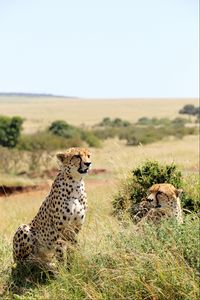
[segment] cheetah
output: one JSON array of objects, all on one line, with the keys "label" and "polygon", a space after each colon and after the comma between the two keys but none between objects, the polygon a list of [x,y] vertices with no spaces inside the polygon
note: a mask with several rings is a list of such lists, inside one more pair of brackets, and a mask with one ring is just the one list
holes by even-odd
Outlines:
[{"label": "cheetah", "polygon": [[66,152],[57,154],[57,158],[59,161],[61,166],[60,170],[51,187],[49,194],[43,202],[38,212],[31,222],[27,225],[22,225],[19,227],[14,235],[13,242],[13,256],[14,262],[39,261],[37,262],[51,263],[53,257],[56,257],[58,261],[63,261],[67,248],[77,242],[77,235],[83,225],[87,208],[87,200],[83,178],[83,175],[87,173],[91,165],[91,154],[89,150],[84,148],[69,148]]},{"label": "cheetah", "polygon": [[155,184],[150,187],[148,197],[140,203],[139,211],[140,217],[142,222],[147,221],[152,221],[157,224],[163,218],[175,218],[179,224],[183,224],[182,208],[181,210],[180,197],[182,190],[180,189],[176,189],[172,184],[164,183],[159,184]]}]

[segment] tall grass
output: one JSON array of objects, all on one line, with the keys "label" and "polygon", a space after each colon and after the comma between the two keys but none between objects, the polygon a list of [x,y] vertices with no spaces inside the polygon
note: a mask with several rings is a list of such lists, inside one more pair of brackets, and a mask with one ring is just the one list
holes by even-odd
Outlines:
[{"label": "tall grass", "polygon": [[10,299],[119,299],[151,299],[160,300],[168,299],[173,300],[182,299],[198,299],[199,288],[198,283],[199,271],[198,251],[199,253],[198,234],[199,227],[197,218],[187,217],[183,226],[179,227],[175,224],[168,222],[163,223],[159,228],[152,225],[146,225],[141,229],[137,229],[130,224],[125,228],[121,226],[120,231],[106,235],[101,232],[105,245],[105,249],[100,251],[94,251],[92,255],[88,255],[83,246],[74,255],[70,271],[62,265],[56,278],[50,279],[47,274],[45,282],[43,279],[45,275],[41,272],[36,275],[28,269],[24,269],[21,273],[11,273],[9,269],[10,261],[9,248],[3,241],[0,248],[3,264],[3,269],[1,273],[6,279],[7,289],[4,290],[3,297]]},{"label": "tall grass", "polygon": [[37,210],[46,192],[42,192],[14,196],[9,199],[1,200],[0,205],[2,221],[0,225],[1,236],[0,245],[0,291],[2,299],[67,299],[71,300],[88,299],[132,299],[136,300],[149,299],[161,300],[166,299],[174,300],[180,299],[197,300],[198,296],[199,263],[198,259],[199,243],[198,235],[199,221],[194,215],[185,216],[185,223],[180,226],[172,222],[166,221],[158,227],[146,224],[143,228],[136,227],[132,222],[120,223],[111,215],[111,199],[117,187],[109,182],[108,186],[88,186],[89,209],[86,222],[79,237],[79,248],[75,251],[70,270],[65,266],[60,266],[58,274],[53,279],[41,271],[34,271],[27,267],[20,271],[13,268],[12,257],[12,235],[19,224],[29,222]]}]

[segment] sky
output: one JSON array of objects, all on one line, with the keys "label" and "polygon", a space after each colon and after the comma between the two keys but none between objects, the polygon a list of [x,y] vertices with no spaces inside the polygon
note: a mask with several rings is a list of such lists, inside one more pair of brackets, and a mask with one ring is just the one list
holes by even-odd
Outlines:
[{"label": "sky", "polygon": [[48,93],[77,97],[92,98],[185,97],[199,97],[199,92],[199,54],[198,25],[199,21],[198,8],[198,0],[72,0],[0,0],[0,92],[15,92]]}]

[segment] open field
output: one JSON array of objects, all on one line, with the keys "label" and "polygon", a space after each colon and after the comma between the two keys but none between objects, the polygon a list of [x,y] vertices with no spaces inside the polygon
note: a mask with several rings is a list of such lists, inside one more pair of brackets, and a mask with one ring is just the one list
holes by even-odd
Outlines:
[{"label": "open field", "polygon": [[37,211],[48,190],[20,194],[0,198],[0,208],[1,214],[0,233],[1,237],[0,244],[0,294],[3,299],[67,299],[71,300],[88,299],[106,299],[141,300],[145,299],[166,300],[184,299],[191,300],[198,300],[198,282],[197,260],[198,254],[198,220],[187,217],[187,221],[182,229],[175,224],[165,224],[161,227],[159,235],[163,240],[158,237],[155,230],[148,227],[140,232],[128,219],[125,227],[112,216],[112,200],[119,187],[119,180],[124,179],[137,164],[149,158],[168,163],[173,161],[178,164],[184,173],[184,177],[188,180],[187,191],[192,191],[197,180],[198,160],[198,138],[193,136],[186,137],[182,140],[168,140],[148,145],[136,147],[126,147],[121,140],[107,140],[103,148],[93,150],[93,156],[94,168],[106,168],[108,173],[96,175],[89,175],[86,180],[89,208],[86,221],[79,237],[80,243],[79,250],[75,255],[73,266],[70,272],[64,267],[60,268],[58,278],[41,283],[41,274],[37,278],[29,270],[19,275],[12,270],[12,237],[19,224],[29,222]]},{"label": "open field", "polygon": [[157,160],[161,162],[168,163],[174,162],[183,170],[193,172],[198,172],[199,168],[199,136],[187,136],[182,139],[174,139],[168,140],[168,139],[155,143],[133,147],[134,146],[126,146],[123,141],[115,140],[111,140],[105,141],[103,149],[93,149],[93,164],[94,168],[107,168],[113,171],[117,174],[119,174],[121,169],[125,173],[131,170],[139,163],[147,159],[153,159]]},{"label": "open field", "polygon": [[36,212],[47,191],[17,195],[0,200],[1,219],[0,228],[1,235],[0,246],[0,294],[3,299],[64,299],[69,300],[92,299],[144,300],[142,299],[167,300],[197,300],[199,291],[198,284],[198,273],[196,269],[198,253],[198,220],[188,218],[183,228],[178,228],[176,224],[164,224],[159,233],[155,229],[147,226],[144,230],[140,231],[132,224],[128,222],[123,227],[111,214],[112,210],[111,201],[114,193],[116,193],[117,186],[112,180],[100,181],[100,185],[94,185],[87,181],[87,188],[89,203],[89,208],[86,222],[82,231],[79,236],[80,245],[78,251],[75,255],[71,271],[67,270],[64,266],[60,268],[58,277],[44,282],[40,273],[35,278],[32,272],[25,270],[20,274],[12,272],[12,237],[14,232],[19,224],[29,222]]},{"label": "open field", "polygon": [[[152,159],[166,163],[175,162],[183,173],[187,192],[192,194],[198,181],[199,159],[199,136],[193,135],[179,139],[170,137],[155,143],[137,146],[127,146],[123,140],[113,139],[105,140],[102,148],[92,148],[93,169],[105,169],[105,172],[94,175],[88,175],[85,180],[88,197],[88,211],[86,221],[79,236],[79,249],[75,251],[73,263],[70,271],[64,266],[60,267],[59,274],[56,278],[43,281],[41,271],[36,277],[30,269],[18,274],[13,267],[12,256],[12,237],[18,225],[29,222],[35,214],[49,189],[8,196],[0,197],[1,220],[0,225],[0,299],[41,300],[45,299],[52,300],[56,299],[69,300],[163,300],[199,300],[199,263],[198,259],[199,245],[198,237],[199,221],[195,215],[186,215],[184,225],[180,226],[168,221],[163,223],[160,228],[151,227],[147,226],[140,230],[129,220],[120,223],[112,214],[112,201],[120,186],[120,181],[126,179],[137,165],[148,159]],[[119,117],[133,122],[142,116],[175,118],[180,108],[189,103],[197,105],[197,100],[193,99],[171,100],[91,100],[69,99],[64,100],[36,99],[0,99],[0,114],[12,116],[19,115],[26,118],[25,127],[25,132],[33,132],[39,129],[44,129],[52,120],[63,119],[75,125],[92,125],[99,122],[103,117]],[[30,185],[42,179],[37,178],[32,179],[22,174],[20,176],[0,174],[0,183]],[[46,165],[51,168],[57,166],[56,157],[51,153],[48,157]]]},{"label": "open field", "polygon": [[139,118],[144,116],[153,117],[168,117],[172,119],[178,115],[178,111],[186,104],[191,104],[198,105],[198,99],[128,99],[108,100],[104,99],[100,100],[84,99],[62,99],[58,98],[52,99],[45,98],[1,97],[0,98],[0,115],[4,115],[11,116],[18,115],[25,118],[24,127],[25,132],[34,132],[46,128],[51,122],[59,119],[64,120],[71,124],[76,125],[84,124],[87,126],[93,125],[101,121],[105,117],[109,117],[114,118],[118,117],[135,123]]}]

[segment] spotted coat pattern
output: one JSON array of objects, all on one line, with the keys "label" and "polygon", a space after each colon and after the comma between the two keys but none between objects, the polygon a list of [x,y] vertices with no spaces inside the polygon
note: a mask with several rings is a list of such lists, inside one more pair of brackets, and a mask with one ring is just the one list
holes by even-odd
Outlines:
[{"label": "spotted coat pattern", "polygon": [[155,184],[149,189],[149,193],[146,199],[141,202],[140,205],[138,214],[140,217],[142,222],[147,221],[152,221],[156,223],[160,222],[162,218],[175,218],[179,224],[183,223],[182,211],[181,206],[179,195],[183,192],[179,189],[176,189],[173,185],[166,183],[162,183],[160,184]]},{"label": "spotted coat pattern", "polygon": [[29,225],[21,225],[17,230],[13,239],[13,257],[15,262],[27,260],[38,260],[47,262],[51,261],[53,256],[56,256],[58,260],[63,260],[66,250],[72,245],[76,243],[77,235],[81,228],[84,222],[87,208],[87,200],[83,178],[83,174],[87,173],[91,163],[90,153],[87,149],[81,148],[71,148],[64,153],[56,154],[61,164],[61,169],[52,185],[50,192],[40,207],[38,212]]}]

